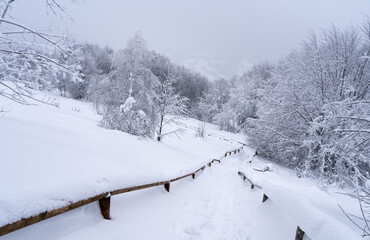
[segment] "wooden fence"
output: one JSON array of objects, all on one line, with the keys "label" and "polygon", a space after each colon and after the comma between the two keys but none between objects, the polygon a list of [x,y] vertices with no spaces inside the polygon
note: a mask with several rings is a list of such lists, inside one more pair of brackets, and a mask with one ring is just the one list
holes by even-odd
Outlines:
[{"label": "wooden fence", "polygon": [[242,147],[232,151],[227,152],[219,159],[214,159],[207,164],[195,171],[179,177],[173,179],[152,183],[141,185],[120,189],[115,190],[97,195],[91,197],[86,199],[75,202],[63,207],[56,209],[40,213],[37,215],[26,218],[23,218],[19,220],[1,227],[0,228],[0,236],[7,234],[25,227],[69,211],[99,200],[99,204],[102,216],[106,219],[110,219],[110,202],[111,196],[138,190],[145,189],[157,186],[163,185],[165,189],[169,192],[171,183],[190,176],[195,180],[196,173],[204,170],[206,166],[211,167],[212,163],[216,162],[220,163],[222,158],[226,157],[229,155],[239,153],[245,144],[244,143]]},{"label": "wooden fence", "polygon": [[[261,189],[263,191],[262,187],[256,184],[243,173],[239,171],[238,174],[238,175],[242,177],[243,181],[247,180],[251,185],[251,189],[256,188],[254,187]],[[299,226],[297,226],[295,238],[295,240],[303,240],[305,233]],[[264,192],[263,194],[262,203],[268,200],[269,198]]]}]

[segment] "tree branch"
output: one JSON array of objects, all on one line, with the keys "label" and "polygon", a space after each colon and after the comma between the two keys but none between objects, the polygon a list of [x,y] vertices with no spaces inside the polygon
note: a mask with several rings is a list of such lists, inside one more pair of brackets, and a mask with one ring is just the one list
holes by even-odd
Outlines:
[{"label": "tree branch", "polygon": [[41,33],[23,25],[12,21],[7,20],[3,18],[0,18],[0,23],[4,22],[5,23],[16,26],[20,28],[24,29],[33,34],[39,37],[47,42],[48,42],[55,46],[59,49],[64,53],[69,56],[70,54],[68,53],[55,42],[45,36]]},{"label": "tree branch", "polygon": [[11,53],[19,55],[27,55],[36,56],[42,58],[59,66],[69,71],[70,69],[67,67],[57,62],[52,59],[40,54],[34,53],[24,52],[14,51],[10,50],[0,49],[0,52],[8,53],[12,54]]},{"label": "tree branch", "polygon": [[359,133],[370,133],[370,130],[366,130],[365,128],[365,130],[359,129],[340,129],[338,130],[333,130],[336,132],[344,132]]}]

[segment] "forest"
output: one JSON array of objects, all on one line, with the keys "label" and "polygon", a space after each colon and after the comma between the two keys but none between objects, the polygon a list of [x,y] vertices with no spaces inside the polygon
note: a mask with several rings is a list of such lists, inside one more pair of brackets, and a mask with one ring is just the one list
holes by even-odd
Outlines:
[{"label": "forest", "polygon": [[[2,33],[1,58],[1,85],[11,91],[0,91],[1,97],[9,98],[21,104],[27,104],[33,97],[30,89],[55,92],[65,97],[93,102],[97,112],[102,115],[101,126],[105,128],[120,130],[131,134],[161,140],[162,136],[161,129],[164,115],[185,115],[218,125],[224,130],[244,133],[249,137],[249,141],[257,148],[257,154],[295,169],[299,175],[317,177],[326,182],[355,186],[364,186],[369,176],[369,144],[370,26],[368,19],[362,25],[344,29],[340,29],[334,26],[318,34],[312,32],[301,48],[294,50],[275,64],[266,61],[256,64],[247,72],[229,79],[219,79],[211,82],[204,76],[190,69],[173,63],[166,56],[148,48],[140,31],[132,37],[125,48],[114,52],[113,48],[78,42],[70,38],[38,32],[4,18],[0,20],[5,29]],[[20,41],[16,30],[6,31],[15,28],[22,31],[18,34],[27,35]],[[46,104],[53,104],[53,99],[37,99]]]}]

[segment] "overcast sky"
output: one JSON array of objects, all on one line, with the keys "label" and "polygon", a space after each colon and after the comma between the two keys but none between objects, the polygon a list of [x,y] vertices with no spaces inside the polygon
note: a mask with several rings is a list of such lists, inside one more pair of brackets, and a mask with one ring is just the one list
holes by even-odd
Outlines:
[{"label": "overcast sky", "polygon": [[191,66],[212,78],[223,76],[228,78],[254,63],[265,60],[275,62],[294,48],[297,48],[311,30],[319,31],[334,24],[340,27],[345,27],[362,23],[366,15],[370,16],[370,0],[81,0],[72,4],[68,0],[61,1],[66,7],[73,20],[67,17],[62,20],[47,12],[44,0],[16,0],[11,13],[15,20],[36,29],[46,29],[50,27],[71,33],[80,41],[108,45],[116,49],[124,48],[129,38],[137,31],[141,31],[150,49],[154,49],[166,55],[174,62]]}]

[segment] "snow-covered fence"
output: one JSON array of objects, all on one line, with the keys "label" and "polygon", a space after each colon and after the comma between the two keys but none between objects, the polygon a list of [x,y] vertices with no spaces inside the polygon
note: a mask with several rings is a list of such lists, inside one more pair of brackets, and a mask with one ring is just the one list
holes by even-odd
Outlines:
[{"label": "snow-covered fence", "polygon": [[58,215],[94,202],[99,200],[99,204],[102,216],[106,219],[110,219],[110,202],[111,196],[115,195],[149,188],[163,185],[166,191],[170,192],[170,183],[177,181],[184,178],[192,176],[193,179],[195,179],[197,173],[204,170],[208,164],[209,167],[211,167],[212,163],[217,162],[221,163],[221,160],[229,155],[239,153],[245,144],[244,143],[242,147],[225,153],[220,159],[214,159],[207,164],[195,171],[173,179],[162,181],[141,185],[119,189],[103,193],[90,197],[86,199],[82,199],[78,201],[72,202],[67,205],[53,210],[45,211],[31,217],[23,218],[3,226],[0,226],[0,236],[4,235],[28,226],[39,222]]},{"label": "snow-covered fence", "polygon": [[266,181],[258,181],[258,186],[255,180],[252,179],[242,172],[238,171],[238,175],[244,180],[246,180],[251,184],[251,188],[257,187],[263,191],[263,198],[262,202],[264,202],[268,199],[270,199],[286,212],[297,225],[295,240],[309,239],[318,240],[334,239],[339,240],[349,240],[362,239],[345,225],[336,219],[322,211],[318,208],[308,199],[296,192],[283,186],[276,185]]},{"label": "snow-covered fence", "polygon": [[[256,187],[262,190],[263,190],[262,187],[256,184],[242,172],[240,172],[239,170],[238,175],[242,177],[243,181],[247,180],[251,185],[251,189],[254,189]],[[297,227],[295,239],[296,240],[303,240],[305,233],[298,225]],[[263,195],[262,202],[264,202],[269,199],[267,195],[264,193]]]},{"label": "snow-covered fence", "polygon": [[[248,178],[245,174],[239,171],[238,174],[240,176],[243,178],[243,181],[248,180],[246,181],[250,182],[251,186],[251,189],[255,189],[253,188],[256,187],[262,190],[262,187],[252,182],[252,180]],[[263,197],[262,202],[265,202],[268,198],[268,196],[264,194]]]},{"label": "snow-covered fence", "polygon": [[[240,149],[235,149],[237,150],[226,152],[224,156],[225,157],[227,157],[227,155],[235,154],[240,152]],[[244,143],[243,146],[245,146]]]}]

